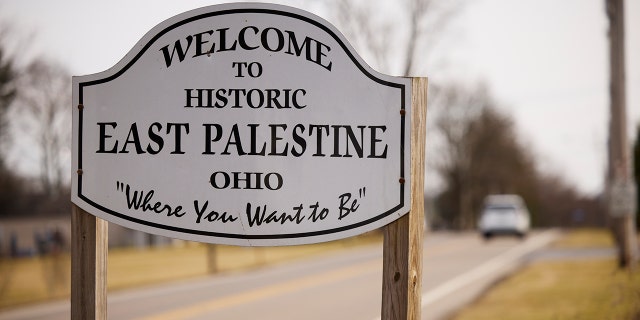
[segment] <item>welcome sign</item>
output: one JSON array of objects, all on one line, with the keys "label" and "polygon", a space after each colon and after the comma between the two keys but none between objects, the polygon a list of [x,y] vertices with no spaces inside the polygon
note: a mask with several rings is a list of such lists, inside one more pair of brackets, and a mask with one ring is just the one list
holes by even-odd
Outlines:
[{"label": "welcome sign", "polygon": [[350,237],[388,224],[409,211],[410,111],[411,79],[391,77],[374,71],[359,57],[341,34],[327,22],[309,13],[285,6],[240,3],[206,7],[187,12],[166,20],[147,33],[123,59],[106,72],[73,78],[73,160],[72,201],[87,212],[114,223],[150,233],[203,242],[251,246],[304,244]]}]

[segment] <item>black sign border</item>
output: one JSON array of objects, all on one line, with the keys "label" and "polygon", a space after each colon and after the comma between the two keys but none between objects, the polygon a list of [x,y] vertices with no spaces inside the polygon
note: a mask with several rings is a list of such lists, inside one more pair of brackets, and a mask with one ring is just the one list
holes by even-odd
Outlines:
[{"label": "black sign border", "polygon": [[[361,65],[339,36],[334,33],[329,27],[319,21],[291,12],[276,9],[256,8],[237,8],[210,12],[193,16],[175,23],[162,30],[152,37],[131,61],[120,70],[111,76],[101,79],[78,83],[78,96],[79,104],[83,106],[83,88],[111,81],[123,74],[143,55],[156,40],[171,30],[188,23],[209,17],[233,14],[255,13],[277,15],[284,16],[304,21],[321,29],[334,38],[361,72],[374,81],[383,85],[401,89],[401,103],[400,172],[399,178],[405,177],[405,168],[404,163],[406,150],[405,145],[405,117],[404,113],[406,101],[405,97],[406,89],[404,84],[387,81],[376,77]],[[95,208],[118,218],[150,227],[186,234],[213,237],[249,240],[265,240],[303,238],[339,233],[364,226],[382,219],[401,209],[404,205],[405,183],[399,183],[399,204],[391,209],[386,211],[379,215],[357,223],[336,228],[310,232],[282,234],[255,235],[247,234],[234,234],[188,229],[151,222],[139,219],[114,211],[95,202],[82,194],[82,156],[83,108],[79,108],[78,121],[78,178],[77,189],[78,197]]]}]

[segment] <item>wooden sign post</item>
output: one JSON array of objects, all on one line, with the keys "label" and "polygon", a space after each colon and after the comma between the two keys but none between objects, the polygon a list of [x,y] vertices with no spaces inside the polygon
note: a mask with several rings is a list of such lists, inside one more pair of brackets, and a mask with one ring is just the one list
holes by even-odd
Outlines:
[{"label": "wooden sign post", "polygon": [[73,78],[73,143],[72,167],[78,172],[72,178],[73,226],[73,278],[72,306],[74,319],[105,317],[107,221],[145,232],[199,242],[247,246],[272,246],[310,244],[352,237],[384,226],[385,230],[384,296],[383,311],[385,319],[404,319],[419,316],[423,220],[424,152],[427,78],[401,78],[382,74],[369,67],[334,26],[314,15],[291,7],[254,3],[234,3],[197,9],[172,17],[150,30],[119,63],[104,72]]},{"label": "wooden sign post", "polygon": [[411,174],[412,178],[411,189],[411,208],[408,214],[384,227],[383,268],[382,311],[382,319],[421,319],[422,258],[423,254],[424,216],[424,192],[425,148],[427,97],[427,78],[412,78],[413,93],[411,100],[412,115],[411,132]]},{"label": "wooden sign post", "polygon": [[108,245],[108,226],[107,222],[88,213],[74,204],[72,208],[71,269],[71,319],[107,319],[107,267]]}]

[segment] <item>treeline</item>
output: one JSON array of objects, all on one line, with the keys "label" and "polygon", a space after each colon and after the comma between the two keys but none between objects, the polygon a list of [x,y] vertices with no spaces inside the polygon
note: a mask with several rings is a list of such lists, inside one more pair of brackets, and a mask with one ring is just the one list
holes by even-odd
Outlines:
[{"label": "treeline", "polygon": [[[0,217],[35,215],[69,214],[70,210],[68,155],[70,147],[70,114],[69,109],[71,98],[70,76],[66,70],[42,58],[37,58],[30,61],[21,61],[17,54],[13,54],[7,42],[7,31],[11,28],[4,28],[4,32],[0,32]],[[16,168],[23,162],[37,163],[36,173],[31,175],[17,172]]]},{"label": "treeline", "polygon": [[513,120],[501,110],[486,88],[469,89],[459,85],[452,85],[433,89],[434,100],[429,105],[435,112],[431,138],[437,146],[427,149],[433,152],[426,155],[435,159],[432,164],[444,183],[442,189],[433,199],[433,213],[429,216],[434,228],[440,227],[456,229],[475,229],[485,196],[491,194],[519,194],[524,198],[531,212],[533,225],[537,227],[586,225],[597,226],[605,226],[604,215],[601,211],[599,199],[582,195],[572,186],[567,183],[557,174],[541,171],[530,146],[520,140]]}]

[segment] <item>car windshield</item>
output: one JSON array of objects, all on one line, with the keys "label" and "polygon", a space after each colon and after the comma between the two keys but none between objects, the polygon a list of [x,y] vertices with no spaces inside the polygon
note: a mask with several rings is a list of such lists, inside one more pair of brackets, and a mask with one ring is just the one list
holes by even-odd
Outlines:
[{"label": "car windshield", "polygon": [[485,208],[485,213],[498,214],[510,214],[515,213],[516,208],[514,206],[508,205],[492,205]]}]

